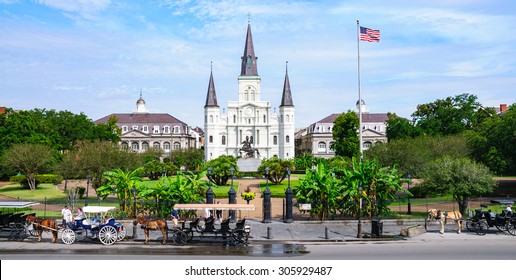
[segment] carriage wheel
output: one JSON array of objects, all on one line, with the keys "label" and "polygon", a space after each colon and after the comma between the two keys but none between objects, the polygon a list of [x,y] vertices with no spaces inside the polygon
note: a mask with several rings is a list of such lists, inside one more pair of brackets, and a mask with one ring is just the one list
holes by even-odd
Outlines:
[{"label": "carriage wheel", "polygon": [[34,227],[32,223],[28,226],[28,231],[29,235],[34,237],[38,237],[38,233],[34,230]]},{"label": "carriage wheel", "polygon": [[467,227],[468,231],[472,232],[476,232],[478,224],[478,222],[471,220],[467,220],[466,225],[466,229]]},{"label": "carriage wheel", "polygon": [[122,225],[119,227],[119,231],[117,233],[117,241],[122,241],[125,237],[127,233],[126,231],[126,227]]},{"label": "carriage wheel", "polygon": [[76,229],[78,230],[74,231],[75,235],[75,240],[77,241],[81,241],[85,240],[87,236],[87,232],[86,230],[81,228],[82,229]]},{"label": "carriage wheel", "polygon": [[496,227],[498,231],[502,232],[506,230],[506,225],[504,224],[505,225],[501,225],[495,224],[495,228]]},{"label": "carriage wheel", "polygon": [[476,233],[479,235],[485,235],[487,232],[489,228],[489,226],[486,221],[483,220],[479,222],[478,225]]},{"label": "carriage wheel", "polygon": [[102,244],[106,245],[110,245],[114,244],[117,240],[117,233],[116,229],[112,226],[105,226],[100,229],[98,237]]},{"label": "carriage wheel", "polygon": [[237,245],[246,245],[248,242],[248,234],[242,229],[235,229],[235,230],[231,232],[231,236],[230,236],[232,244]]},{"label": "carriage wheel", "polygon": [[174,244],[179,245],[183,245],[187,243],[189,239],[188,235],[184,231],[178,230],[173,233],[172,239],[174,243]]},{"label": "carriage wheel", "polygon": [[69,245],[74,243],[76,239],[76,236],[74,231],[70,229],[65,229],[62,233],[61,240],[62,238],[63,243]]},{"label": "carriage wheel", "polygon": [[516,236],[516,232],[515,225],[510,222],[506,224],[506,229],[510,235]]},{"label": "carriage wheel", "polygon": [[182,231],[186,234],[187,238],[187,242],[191,241],[193,238],[194,234],[193,230],[186,228],[188,229],[182,230],[180,231]]}]

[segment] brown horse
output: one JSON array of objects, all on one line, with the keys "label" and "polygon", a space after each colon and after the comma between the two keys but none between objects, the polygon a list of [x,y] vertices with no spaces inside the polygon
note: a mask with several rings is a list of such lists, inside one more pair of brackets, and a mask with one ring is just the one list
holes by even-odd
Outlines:
[{"label": "brown horse", "polygon": [[162,219],[147,219],[140,217],[136,217],[136,218],[133,222],[134,225],[141,224],[141,228],[144,229],[145,239],[145,240],[144,244],[148,244],[149,238],[149,231],[152,230],[159,230],[162,232],[163,238],[161,243],[166,245],[167,241],[168,227],[166,220]]},{"label": "brown horse", "polygon": [[447,220],[452,220],[457,223],[458,227],[457,232],[459,234],[461,233],[462,225],[462,215],[460,212],[456,211],[443,211],[435,209],[430,209],[428,212],[428,220],[430,220],[434,219],[439,221],[440,225],[440,233],[443,234],[444,232],[445,222],[446,224]]},{"label": "brown horse", "polygon": [[42,238],[42,232],[44,231],[51,232],[52,234],[52,243],[56,243],[58,238],[58,224],[56,220],[54,219],[45,219],[37,218],[33,215],[28,215],[26,218],[26,222],[31,223],[32,223],[34,229],[38,234],[38,242],[41,242]]}]

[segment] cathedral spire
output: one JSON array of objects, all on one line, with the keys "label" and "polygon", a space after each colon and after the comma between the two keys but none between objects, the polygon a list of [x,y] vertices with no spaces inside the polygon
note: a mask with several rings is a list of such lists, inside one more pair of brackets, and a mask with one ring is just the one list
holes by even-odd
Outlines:
[{"label": "cathedral spire", "polygon": [[241,57],[242,61],[241,72],[240,76],[258,76],[257,65],[257,57],[255,56],[253,40],[252,37],[250,21],[248,21],[248,26],[247,30],[246,41],[243,56]]},{"label": "cathedral spire", "polygon": [[214,83],[213,75],[212,72],[213,72],[211,68],[210,73],[210,77],[206,100],[205,107],[218,107],[217,99],[216,94]]},{"label": "cathedral spire", "polygon": [[290,85],[288,74],[288,61],[286,61],[286,72],[285,76],[284,85],[281,103],[280,107],[285,106],[294,106],[293,103]]}]

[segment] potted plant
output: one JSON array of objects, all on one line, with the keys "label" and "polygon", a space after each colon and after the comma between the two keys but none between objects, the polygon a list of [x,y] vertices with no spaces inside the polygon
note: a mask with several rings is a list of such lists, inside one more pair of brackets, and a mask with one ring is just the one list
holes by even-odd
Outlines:
[{"label": "potted plant", "polygon": [[241,194],[242,199],[246,200],[247,202],[248,205],[250,201],[254,199],[255,199],[255,193],[250,191],[249,187],[248,189],[247,187],[246,191]]}]

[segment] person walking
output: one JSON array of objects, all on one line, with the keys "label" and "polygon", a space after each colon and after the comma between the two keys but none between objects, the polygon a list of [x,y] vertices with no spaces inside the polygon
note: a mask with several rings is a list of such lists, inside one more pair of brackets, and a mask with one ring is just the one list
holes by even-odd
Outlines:
[{"label": "person walking", "polygon": [[67,223],[72,221],[72,212],[69,210],[67,205],[65,205],[61,212],[62,214],[62,227],[65,228],[66,228]]}]

